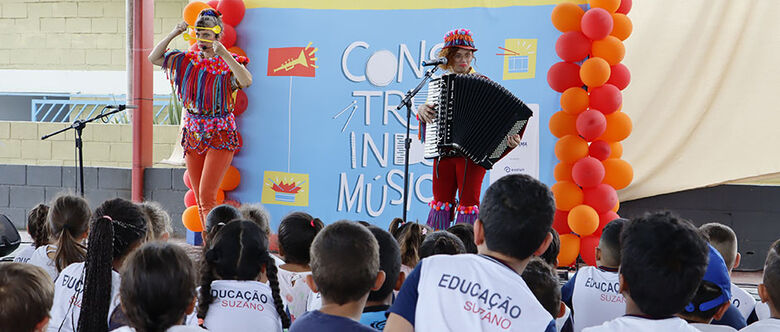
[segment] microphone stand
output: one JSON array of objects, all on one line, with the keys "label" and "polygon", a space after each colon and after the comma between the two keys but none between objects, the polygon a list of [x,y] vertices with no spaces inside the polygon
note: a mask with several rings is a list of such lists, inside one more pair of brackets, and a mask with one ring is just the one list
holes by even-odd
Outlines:
[{"label": "microphone stand", "polygon": [[[78,175],[80,182],[80,186],[79,190],[82,197],[84,197],[84,177],[82,132],[86,125],[86,124],[94,121],[122,111],[128,108],[134,108],[123,105],[113,106],[109,105],[103,108],[100,114],[90,119],[82,120],[76,120],[69,126],[41,137],[41,141],[64,132],[73,128],[76,132],[75,139],[75,147],[78,153],[78,165],[79,171]],[[115,109],[107,113],[103,113],[103,110],[112,108]]]},{"label": "microphone stand", "polygon": [[411,142],[412,141],[409,137],[410,131],[410,119],[412,111],[412,99],[427,82],[438,68],[435,64],[431,69],[427,70],[422,80],[413,90],[408,91],[402,101],[395,109],[398,110],[405,106],[407,110],[406,115],[406,125],[405,148],[404,179],[403,208],[402,219],[405,223],[407,220],[407,212],[409,199],[408,196],[409,189],[408,188],[409,182],[408,178],[409,172],[409,154]]}]

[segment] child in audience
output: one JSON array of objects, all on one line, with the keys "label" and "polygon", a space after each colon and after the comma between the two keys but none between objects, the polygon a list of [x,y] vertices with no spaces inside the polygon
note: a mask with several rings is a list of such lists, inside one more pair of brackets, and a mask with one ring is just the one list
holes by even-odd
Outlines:
[{"label": "child in audience", "polygon": [[13,262],[0,263],[0,311],[0,331],[39,332],[45,331],[49,320],[49,312],[51,308],[54,291],[52,281],[46,271],[36,266]]},{"label": "child in audience", "polygon": [[270,239],[271,232],[270,227],[270,222],[271,218],[269,213],[262,204],[256,203],[251,204],[243,204],[238,208],[244,219],[252,221],[256,223],[260,227],[261,231],[267,235]]},{"label": "child in audience", "polygon": [[730,305],[731,292],[730,294],[731,284],[726,263],[718,251],[710,244],[708,265],[704,276],[691,302],[680,312],[677,315],[689,322],[689,324],[701,331],[709,331],[716,332],[720,331],[727,332],[737,330],[729,326],[710,324],[713,319],[719,319],[723,316]]},{"label": "child in audience", "polygon": [[146,242],[155,241],[167,241],[173,232],[170,216],[168,214],[159,203],[148,201],[138,204],[144,213],[149,223],[147,226],[147,235],[145,240]]},{"label": "child in audience", "polygon": [[367,228],[357,223],[346,221],[339,221],[325,227],[315,238],[310,249],[312,274],[306,277],[312,291],[321,293],[322,305],[319,310],[309,311],[298,318],[289,330],[291,332],[317,331],[321,332],[342,331],[376,331],[370,327],[360,324],[360,320],[370,291],[381,289],[385,278],[385,273],[379,269],[379,250],[377,240]]},{"label": "child in audience", "polygon": [[765,263],[762,283],[758,285],[758,292],[762,302],[768,304],[771,314],[770,318],[755,322],[740,331],[747,332],[775,332],[780,331],[780,240],[773,243],[769,250]]},{"label": "child in audience", "polygon": [[72,195],[61,195],[55,199],[50,208],[48,215],[48,226],[54,241],[53,244],[44,245],[36,249],[30,258],[29,263],[40,267],[47,271],[54,282],[60,272],[72,263],[81,262],[85,259],[86,248],[82,243],[87,236],[91,212],[86,200],[78,196]]},{"label": "child in audience", "polygon": [[562,295],[563,301],[572,311],[571,318],[573,331],[578,332],[587,327],[599,325],[607,321],[623,316],[626,312],[625,298],[620,292],[618,272],[621,260],[620,234],[627,219],[615,219],[604,226],[599,243],[595,250],[595,255],[597,266],[584,266],[562,287]]},{"label": "child in audience", "polygon": [[197,317],[203,320],[202,326],[211,331],[240,331],[259,330],[280,332],[290,324],[289,316],[285,313],[279,291],[279,283],[277,279],[277,269],[268,251],[268,241],[266,236],[254,222],[246,220],[234,220],[212,231],[201,267],[198,309]]},{"label": "child in audience", "polygon": [[39,247],[49,244],[49,240],[50,234],[48,226],[46,224],[49,208],[49,206],[41,203],[34,207],[29,213],[27,217],[27,231],[32,239],[32,243],[27,247],[22,250],[19,254],[14,257],[14,262],[28,263],[34,251]]},{"label": "child in audience", "polygon": [[312,294],[305,281],[306,276],[311,274],[310,261],[310,250],[311,244],[317,234],[324,226],[322,221],[304,212],[293,212],[282,219],[278,231],[279,253],[284,259],[283,264],[278,265],[279,269],[279,276],[280,290],[285,308],[293,322],[306,311],[306,305],[309,298]]},{"label": "child in audience", "polygon": [[553,228],[551,228],[550,232],[552,235],[552,240],[547,250],[541,255],[539,257],[552,267],[554,269],[558,267],[558,256],[560,252],[560,237],[557,231]]},{"label": "child in audience", "polygon": [[183,326],[185,316],[194,311],[196,295],[195,285],[197,274],[192,262],[182,248],[176,245],[162,242],[151,242],[143,245],[127,258],[121,274],[120,292],[121,306],[129,319],[130,325],[114,330],[116,332],[146,332],[151,331],[184,332],[207,331],[197,326]]},{"label": "child in audience", "polygon": [[402,257],[402,265],[401,270],[408,276],[419,261],[419,248],[425,238],[426,234],[433,231],[430,227],[413,222],[404,222],[399,218],[395,218],[391,223],[389,231],[395,238],[399,244]]},{"label": "child in audience", "polygon": [[[727,266],[729,276],[734,268],[738,267],[741,260],[741,255],[738,251],[738,243],[736,235],[729,226],[718,223],[707,223],[698,228],[708,240],[711,245],[716,248],[723,258]],[[732,282],[730,291],[732,297],[731,302],[733,307],[737,308],[746,320],[756,305],[756,301],[753,296]]]},{"label": "child in audience", "polygon": [[474,241],[474,229],[472,224],[468,223],[460,223],[449,227],[446,231],[451,233],[455,235],[460,238],[464,245],[467,253],[477,254],[477,247]]},{"label": "child in audience", "polygon": [[585,332],[616,331],[638,332],[647,331],[698,331],[684,320],[674,315],[682,310],[692,299],[706,270],[708,257],[708,247],[706,241],[691,223],[668,212],[650,213],[625,224],[621,236],[620,292],[625,296],[625,315],[597,326],[584,329]]},{"label": "child in audience", "polygon": [[452,255],[465,253],[465,247],[462,241],[455,235],[446,231],[435,231],[435,232],[428,234],[420,246],[419,253],[420,260],[430,256],[442,254]]},{"label": "child in audience", "polygon": [[396,241],[389,232],[375,226],[368,226],[369,231],[372,233],[377,241],[379,249],[379,269],[385,273],[385,279],[381,287],[376,290],[372,290],[369,294],[359,322],[382,332],[386,323],[387,318],[386,313],[393,301],[393,289],[400,289],[406,276],[400,271],[401,263],[400,249]]},{"label": "child in audience", "polygon": [[119,304],[118,300],[120,277],[119,272],[126,257],[143,242],[146,236],[148,222],[140,208],[134,203],[121,198],[104,201],[94,212],[89,235],[89,245],[85,261],[72,264],[62,270],[60,276],[55,282],[54,304],[51,311],[51,322],[47,331],[107,331],[109,318]]},{"label": "child in audience", "polygon": [[561,290],[558,277],[553,267],[539,257],[533,257],[529,262],[523,272],[522,277],[540,304],[555,318],[563,316],[565,312],[565,306],[561,300]]},{"label": "child in audience", "polygon": [[227,204],[222,204],[215,207],[209,213],[206,218],[206,232],[209,233],[214,226],[220,223],[226,224],[232,220],[241,219],[243,217],[240,211],[235,207],[231,205]]},{"label": "child in audience", "polygon": [[474,228],[475,239],[480,255],[437,255],[424,259],[407,278],[391,309],[385,331],[504,331],[512,329],[530,331],[555,331],[556,327],[553,317],[537,300],[520,275],[532,256],[542,254],[548,247],[552,236],[550,232],[555,209],[552,195],[546,186],[537,180],[527,175],[514,174],[505,176],[492,184],[485,193]]}]

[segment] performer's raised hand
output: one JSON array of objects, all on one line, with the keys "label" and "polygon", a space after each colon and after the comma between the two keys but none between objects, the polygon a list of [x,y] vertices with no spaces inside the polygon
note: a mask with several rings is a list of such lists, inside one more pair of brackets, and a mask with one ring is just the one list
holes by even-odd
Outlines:
[{"label": "performer's raised hand", "polygon": [[430,123],[433,122],[435,115],[433,108],[435,105],[431,103],[425,103],[427,104],[422,104],[418,106],[418,113],[419,119],[426,123]]},{"label": "performer's raised hand", "polygon": [[187,31],[189,24],[184,21],[182,21],[175,26],[172,32],[172,34],[176,35],[177,36],[182,33],[186,31]]},{"label": "performer's raised hand", "polygon": [[517,147],[520,144],[521,140],[521,136],[518,134],[514,134],[516,135],[507,136],[507,144],[510,149]]},{"label": "performer's raised hand", "polygon": [[227,49],[226,49],[222,43],[217,40],[215,40],[212,44],[212,46],[216,54],[224,58],[226,57],[230,57],[231,56]]}]

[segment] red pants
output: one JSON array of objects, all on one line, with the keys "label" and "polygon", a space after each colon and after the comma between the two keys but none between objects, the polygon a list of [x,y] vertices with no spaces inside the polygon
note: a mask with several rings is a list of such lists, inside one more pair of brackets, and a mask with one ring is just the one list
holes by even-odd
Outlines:
[{"label": "red pants", "polygon": [[440,202],[446,202],[455,205],[456,201],[456,192],[459,192],[459,206],[468,206],[479,205],[479,201],[482,184],[486,169],[463,157],[447,157],[440,160],[434,160],[433,169],[432,189],[435,201]]},{"label": "red pants", "polygon": [[221,182],[231,163],[235,151],[223,149],[208,149],[201,154],[194,151],[187,151],[185,158],[186,165],[192,187],[198,207],[201,222],[205,232],[206,219],[207,215],[217,204],[217,196]]}]

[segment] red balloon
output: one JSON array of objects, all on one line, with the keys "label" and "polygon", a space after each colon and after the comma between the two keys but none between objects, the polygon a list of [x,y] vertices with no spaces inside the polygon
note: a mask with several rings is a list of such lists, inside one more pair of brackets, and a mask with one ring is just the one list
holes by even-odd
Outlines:
[{"label": "red balloon", "polygon": [[565,61],[572,62],[582,61],[590,52],[591,44],[590,40],[580,31],[570,31],[561,35],[556,42],[555,48],[559,57]]},{"label": "red balloon", "polygon": [[213,1],[208,1],[206,2],[211,8],[216,9],[217,9],[219,2],[219,0],[211,0]]},{"label": "red balloon", "polygon": [[217,6],[217,10],[222,13],[222,18],[223,22],[229,25],[234,26],[238,25],[242,20],[244,16],[246,9],[245,5],[243,0],[221,0]]},{"label": "red balloon", "polygon": [[616,11],[616,13],[627,14],[631,10],[632,6],[632,0],[621,0],[620,6],[619,7]]},{"label": "red balloon", "polygon": [[590,156],[602,161],[608,158],[611,153],[611,148],[609,143],[602,140],[598,140],[591,143],[589,147],[589,154]]},{"label": "red balloon", "polygon": [[193,191],[192,190],[188,190],[185,194],[184,199],[184,203],[186,207],[197,205],[196,199]]},{"label": "red balloon", "polygon": [[[595,187],[601,183],[605,175],[605,170],[603,164],[598,159],[588,156],[577,161],[572,168],[572,176],[576,184],[584,188]],[[615,205],[613,204],[610,208]]]},{"label": "red balloon", "polygon": [[192,189],[192,187],[190,179],[188,172],[188,171],[184,170],[186,171],[183,174],[183,181],[187,188]]},{"label": "red balloon", "polygon": [[585,12],[581,21],[581,28],[583,33],[591,40],[599,40],[608,36],[613,28],[613,20],[610,13],[606,10],[601,8],[591,8]]},{"label": "red balloon", "polygon": [[618,110],[622,103],[622,93],[617,87],[611,84],[604,84],[606,85],[591,89],[589,97],[590,103],[590,108],[596,109],[605,114],[610,114]]},{"label": "red balloon", "polygon": [[580,78],[579,72],[580,70],[580,66],[576,64],[568,62],[559,62],[550,67],[547,77],[548,83],[553,90],[562,93],[567,89],[573,87],[581,87],[583,84]]},{"label": "red balloon", "polygon": [[237,38],[235,29],[231,25],[227,24],[223,24],[223,30],[221,33],[220,41],[226,49],[234,46]]},{"label": "red balloon", "polygon": [[620,218],[620,216],[615,212],[611,210],[599,215],[599,232],[610,222],[616,219]]},{"label": "red balloon", "polygon": [[587,265],[596,266],[595,249],[598,245],[600,240],[600,228],[597,232],[598,234],[594,233],[593,235],[584,237],[581,238],[580,251],[580,255]]},{"label": "red balloon", "polygon": [[560,234],[566,234],[572,232],[568,224],[568,211],[556,210],[554,216],[553,224],[552,227]]},{"label": "red balloon", "polygon": [[600,184],[592,188],[587,188],[583,190],[584,194],[584,203],[592,207],[600,215],[609,211],[618,203],[618,197],[614,188],[607,184]]},{"label": "red balloon", "polygon": [[602,135],[606,129],[607,124],[606,119],[603,113],[597,110],[589,109],[578,115],[576,122],[577,133],[587,141],[590,142]]},{"label": "red balloon", "polygon": [[236,97],[234,103],[234,112],[235,116],[239,116],[240,115],[247,109],[248,103],[247,95],[246,94],[243,90],[239,89],[236,94]]},{"label": "red balloon", "polygon": [[626,66],[621,63],[611,66],[611,74],[609,80],[606,82],[615,86],[620,90],[623,90],[629,85],[631,78],[630,72]]}]

